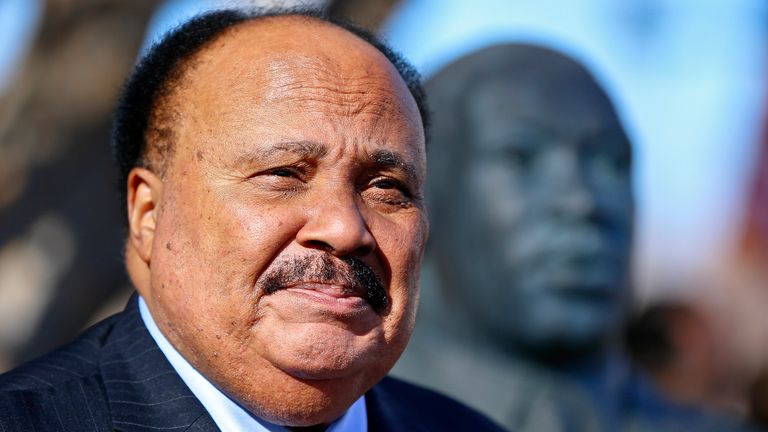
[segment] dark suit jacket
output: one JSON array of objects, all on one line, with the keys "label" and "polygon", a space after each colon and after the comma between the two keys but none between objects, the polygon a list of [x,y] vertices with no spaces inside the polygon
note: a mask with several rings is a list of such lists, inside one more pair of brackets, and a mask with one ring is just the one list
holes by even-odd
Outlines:
[{"label": "dark suit jacket", "polygon": [[[141,319],[135,295],[124,311],[105,320],[89,329],[73,342],[43,357],[0,376],[0,432],[25,431],[172,431],[218,431],[211,417],[170,365],[148,332]],[[474,411],[436,393],[390,378],[385,378],[366,394],[369,431],[501,431],[498,427]]]}]

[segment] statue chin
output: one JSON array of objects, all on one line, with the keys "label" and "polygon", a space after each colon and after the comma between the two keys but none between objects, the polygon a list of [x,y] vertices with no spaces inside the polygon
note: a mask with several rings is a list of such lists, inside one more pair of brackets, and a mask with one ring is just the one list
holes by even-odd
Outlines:
[{"label": "statue chin", "polygon": [[541,301],[542,305],[532,301],[522,303],[529,307],[507,308],[507,316],[511,318],[503,321],[486,316],[476,316],[472,318],[478,323],[482,322],[493,339],[493,344],[516,356],[533,358],[544,361],[566,357],[572,360],[578,358],[587,358],[602,350],[610,336],[619,326],[619,309],[614,301],[594,302],[579,302],[560,299],[556,301]]}]

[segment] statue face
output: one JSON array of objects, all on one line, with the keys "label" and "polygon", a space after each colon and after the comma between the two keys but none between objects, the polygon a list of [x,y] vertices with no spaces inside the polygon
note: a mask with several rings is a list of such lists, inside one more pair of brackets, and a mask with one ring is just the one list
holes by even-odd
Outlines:
[{"label": "statue face", "polygon": [[505,79],[482,84],[468,97],[466,134],[471,142],[466,144],[459,193],[452,212],[452,244],[463,246],[450,248],[451,258],[462,287],[456,287],[474,322],[481,323],[502,341],[540,351],[578,349],[597,343],[620,320],[625,292],[632,226],[633,204],[630,175],[630,144],[610,103],[590,79],[577,75],[572,79]]}]

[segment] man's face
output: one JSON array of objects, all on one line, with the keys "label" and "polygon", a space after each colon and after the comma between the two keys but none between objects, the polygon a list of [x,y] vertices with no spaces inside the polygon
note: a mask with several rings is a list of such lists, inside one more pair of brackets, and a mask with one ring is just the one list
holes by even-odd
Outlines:
[{"label": "man's face", "polygon": [[186,76],[178,98],[177,147],[165,177],[151,256],[151,294],[147,300],[155,320],[174,345],[203,374],[258,415],[277,423],[308,425],[331,421],[388,371],[402,352],[412,331],[418,294],[418,271],[428,228],[422,197],[425,174],[424,136],[417,107],[394,67],[372,47],[348,33],[330,26],[292,19],[279,19],[258,24],[245,24],[226,34],[201,54]]},{"label": "man's face", "polygon": [[462,297],[471,311],[504,342],[541,353],[580,349],[599,342],[620,318],[625,291],[631,234],[633,206],[630,176],[630,145],[612,108],[601,92],[588,79],[577,77],[545,82],[533,76],[529,81],[509,78],[481,85],[466,107],[470,145],[460,182],[462,201],[455,206],[456,241],[467,248],[458,249],[461,270]]}]

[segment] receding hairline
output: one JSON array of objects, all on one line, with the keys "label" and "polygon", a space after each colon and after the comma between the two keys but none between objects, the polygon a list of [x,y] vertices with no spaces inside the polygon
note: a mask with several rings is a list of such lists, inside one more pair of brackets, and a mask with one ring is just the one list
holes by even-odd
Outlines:
[{"label": "receding hairline", "polygon": [[[255,43],[248,45],[248,51],[259,57],[259,62],[266,63],[273,60],[292,59],[304,56],[320,63],[351,59],[351,63],[362,63],[364,57],[358,54],[364,52],[367,59],[384,71],[394,85],[407,94],[415,114],[420,113],[414,97],[411,93],[408,84],[399,72],[397,68],[387,56],[365,39],[345,28],[313,16],[299,15],[281,15],[260,17],[235,24],[207,43],[202,46],[200,50],[188,58],[180,67],[182,80],[186,79],[189,70],[208,55],[222,55],[214,54],[217,48],[224,48],[225,39],[235,39],[237,34],[244,31],[250,26],[252,36],[259,27],[277,26],[278,32],[274,36],[261,34],[255,37]],[[320,42],[309,41],[290,36],[306,32],[311,25],[323,28],[344,38],[335,40],[319,37]],[[329,46],[335,42],[344,43],[344,54],[333,53],[329,55]],[[310,26],[303,25],[295,29],[288,29],[284,25],[274,23],[278,21],[295,21],[303,24],[310,23]]]},{"label": "receding hairline", "polygon": [[[254,16],[233,24],[203,44],[192,54],[181,60],[152,105],[148,123],[145,133],[146,146],[139,160],[162,176],[175,150],[174,130],[177,125],[179,111],[174,112],[175,108],[183,103],[188,84],[193,78],[188,75],[201,61],[205,61],[205,56],[223,45],[225,39],[234,37],[248,27],[254,28],[277,25],[276,22],[292,21],[303,24],[299,29],[307,29],[306,24],[320,28],[324,28],[357,42],[360,50],[365,50],[376,59],[376,63],[387,70],[387,75],[392,77],[394,85],[398,86],[407,100],[408,110],[419,116],[419,123],[424,126],[418,103],[411,91],[409,84],[389,58],[376,46],[351,30],[319,17],[297,13],[298,14]],[[288,48],[296,46],[297,52],[309,53],[309,49],[292,38],[275,37],[278,43],[288,43]],[[249,46],[254,50],[274,50],[274,45],[266,42],[262,44]],[[168,127],[157,129],[155,124],[164,121],[168,123]],[[292,34],[293,31],[278,27],[280,32]],[[169,141],[161,144],[156,142],[161,136]],[[286,55],[294,50],[290,49],[280,51]]]},{"label": "receding hairline", "polygon": [[[324,28],[334,31],[340,34],[346,34],[368,46],[385,58],[387,58],[367,41],[349,30],[334,23],[312,15],[292,14],[286,14],[284,15],[277,15],[255,16],[234,24],[209,42],[209,44],[204,45],[200,51],[195,54],[200,54],[208,50],[210,44],[225,37],[229,34],[241,31],[246,27],[253,27],[274,26],[275,22],[284,21],[294,21],[298,23],[305,24],[309,23],[311,26],[302,26],[298,28],[304,29],[313,26]],[[286,39],[276,39],[280,42],[286,42]]]}]

